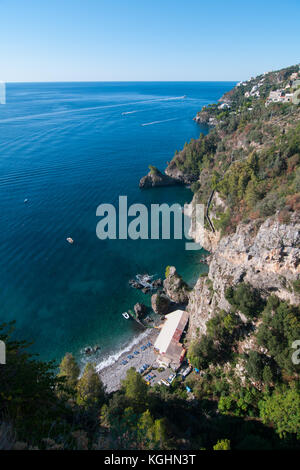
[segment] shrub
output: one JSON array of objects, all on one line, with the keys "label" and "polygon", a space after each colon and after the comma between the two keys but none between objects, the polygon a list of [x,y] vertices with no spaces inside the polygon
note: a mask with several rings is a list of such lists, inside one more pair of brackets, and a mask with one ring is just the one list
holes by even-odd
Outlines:
[{"label": "shrub", "polygon": [[262,316],[262,322],[256,335],[258,344],[268,350],[268,354],[272,356],[280,368],[287,373],[290,374],[297,372],[297,365],[292,364],[291,357],[292,351],[291,346],[294,341],[300,338],[300,310],[299,306],[293,306],[286,302],[280,301],[274,296],[270,296]]},{"label": "shrub", "polygon": [[214,451],[215,450],[229,450],[231,449],[230,444],[230,440],[228,439],[221,439],[223,440],[219,440],[216,442],[218,443],[213,446]]},{"label": "shrub", "polygon": [[258,316],[263,309],[264,304],[258,290],[253,288],[249,284],[241,283],[234,288],[232,287],[227,288],[225,292],[225,297],[230,304],[237,310],[245,314],[247,318],[251,319]]},{"label": "shrub", "polygon": [[260,416],[264,424],[272,424],[281,438],[285,437],[289,434],[295,434],[299,440],[300,436],[300,394],[296,387],[290,388],[283,386],[274,391],[271,396],[266,396],[265,399],[260,402],[259,406],[260,412]]},{"label": "shrub", "polygon": [[153,175],[157,175],[158,174],[158,170],[155,166],[151,165],[149,165],[148,168],[150,169],[150,173]]}]

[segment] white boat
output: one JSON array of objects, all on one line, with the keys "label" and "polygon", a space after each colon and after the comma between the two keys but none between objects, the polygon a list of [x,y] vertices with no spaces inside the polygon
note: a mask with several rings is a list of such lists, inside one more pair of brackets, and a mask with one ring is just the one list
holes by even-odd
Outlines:
[{"label": "white boat", "polygon": [[125,319],[129,319],[130,317],[130,316],[127,312],[123,312],[122,315]]},{"label": "white boat", "polygon": [[74,241],[71,237],[67,237],[66,240],[68,243],[73,244],[74,242]]}]

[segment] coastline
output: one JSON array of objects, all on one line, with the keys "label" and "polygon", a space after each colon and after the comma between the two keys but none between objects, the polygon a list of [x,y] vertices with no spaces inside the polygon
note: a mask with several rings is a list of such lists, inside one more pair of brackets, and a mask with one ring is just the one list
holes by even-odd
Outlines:
[{"label": "coastline", "polygon": [[[120,388],[120,384],[123,379],[125,379],[128,368],[134,367],[137,370],[146,363],[151,365],[157,360],[152,346],[148,347],[145,351],[141,351],[141,346],[146,345],[149,341],[153,344],[159,333],[159,328],[153,328],[146,331],[135,337],[131,343],[130,343],[121,350],[105,359],[96,366],[96,369],[106,389],[107,393],[110,393]],[[128,359],[127,355],[133,355],[133,359]],[[128,361],[126,365],[122,365],[123,360]],[[134,355],[134,351],[139,351],[139,355]]]}]

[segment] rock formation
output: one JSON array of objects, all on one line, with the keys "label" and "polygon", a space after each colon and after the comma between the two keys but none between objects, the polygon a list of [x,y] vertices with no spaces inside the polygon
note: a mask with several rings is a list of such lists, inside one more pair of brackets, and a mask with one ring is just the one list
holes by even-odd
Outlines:
[{"label": "rock formation", "polygon": [[140,320],[141,319],[147,314],[147,309],[146,305],[143,304],[138,302],[134,306],[134,311],[136,315],[136,318]]},{"label": "rock formation", "polygon": [[166,278],[164,281],[164,290],[167,295],[171,300],[177,304],[187,304],[189,297],[189,288],[177,272],[175,266],[169,266],[166,271]]},{"label": "rock formation", "polygon": [[165,174],[161,173],[156,167],[150,166],[150,170],[148,174],[141,178],[139,185],[140,188],[144,188],[145,189],[155,187],[170,186],[175,185],[180,183],[180,181],[178,181],[174,178]]},{"label": "rock formation", "polygon": [[[300,215],[294,212],[289,223],[283,223],[279,221],[277,215],[268,218],[259,227],[256,220],[239,224],[234,234],[220,238],[218,234],[214,235],[205,229],[204,248],[213,250],[210,259],[208,276],[199,278],[189,296],[188,309],[190,313],[190,319],[189,338],[193,337],[197,334],[202,334],[206,332],[206,322],[218,311],[222,309],[229,311],[230,306],[225,297],[225,291],[228,286],[243,282],[247,283],[260,290],[261,294],[266,297],[272,294],[293,304],[300,304],[300,295],[293,288],[293,282],[300,276]],[[193,234],[196,239],[198,234]]]},{"label": "rock formation", "polygon": [[160,315],[164,315],[168,313],[170,308],[170,303],[171,303],[169,299],[166,295],[158,293],[152,295],[151,300],[151,305],[154,312]]}]

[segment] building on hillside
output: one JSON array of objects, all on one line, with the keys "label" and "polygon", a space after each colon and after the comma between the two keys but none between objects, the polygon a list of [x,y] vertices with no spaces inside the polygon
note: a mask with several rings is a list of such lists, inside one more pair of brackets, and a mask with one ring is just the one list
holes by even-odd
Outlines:
[{"label": "building on hillside", "polygon": [[186,351],[183,345],[180,341],[186,329],[189,317],[188,312],[181,310],[176,310],[165,316],[165,321],[154,345],[154,350],[158,355],[157,362],[162,366],[170,366],[173,370],[177,370],[180,366],[184,358]]},{"label": "building on hillside", "polygon": [[218,106],[219,109],[229,109],[230,107],[231,106],[227,103],[225,102]]},{"label": "building on hillside", "polygon": [[300,85],[300,79],[295,80],[292,84],[292,88],[295,89],[299,87]]},{"label": "building on hillside", "polygon": [[277,89],[279,90],[271,91],[266,101],[266,106],[271,103],[287,103],[292,101],[293,95],[294,94],[287,93],[283,90],[281,89]]}]

